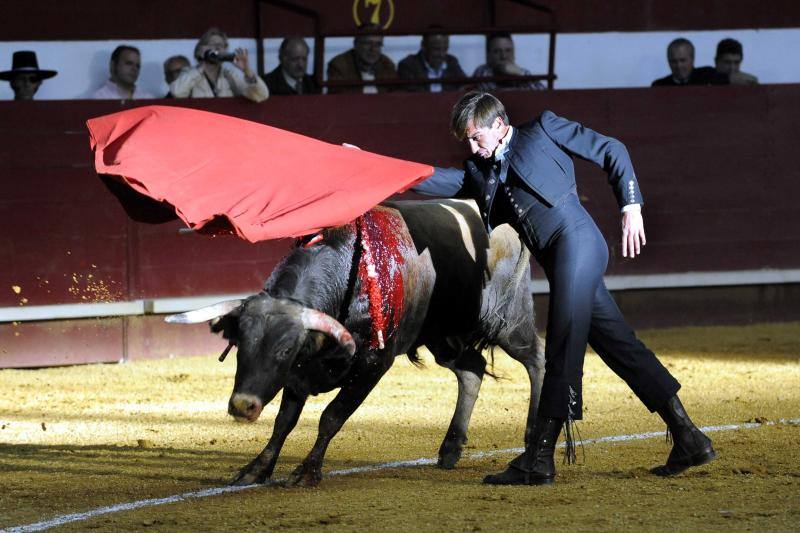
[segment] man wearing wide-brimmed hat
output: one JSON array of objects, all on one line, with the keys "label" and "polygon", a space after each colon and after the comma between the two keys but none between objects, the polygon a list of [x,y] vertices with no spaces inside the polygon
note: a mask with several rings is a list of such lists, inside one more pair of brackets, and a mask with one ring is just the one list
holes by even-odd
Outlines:
[{"label": "man wearing wide-brimmed hat", "polygon": [[32,51],[18,51],[13,53],[12,60],[12,69],[7,71],[0,72],[0,80],[8,80],[15,95],[14,100],[32,100],[43,80],[56,76],[58,72],[51,70],[43,70],[39,69],[36,54]]}]

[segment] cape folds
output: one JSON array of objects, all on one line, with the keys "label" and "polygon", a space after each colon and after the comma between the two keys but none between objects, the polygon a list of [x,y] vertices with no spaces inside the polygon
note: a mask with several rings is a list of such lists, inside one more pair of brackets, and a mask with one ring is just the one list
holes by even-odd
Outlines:
[{"label": "cape folds", "polygon": [[332,144],[262,124],[204,111],[168,106],[145,106],[91,119],[87,123],[98,174],[112,175],[136,191],[158,202],[166,202],[189,227],[197,230],[213,221],[215,228],[222,219],[239,236],[251,242],[310,234],[325,228],[348,223],[391,195],[406,190],[433,174],[433,167]]}]

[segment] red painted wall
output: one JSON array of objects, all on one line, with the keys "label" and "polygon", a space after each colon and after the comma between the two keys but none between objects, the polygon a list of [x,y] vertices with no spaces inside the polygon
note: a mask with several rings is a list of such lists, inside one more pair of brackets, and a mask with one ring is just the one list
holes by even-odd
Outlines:
[{"label": "red painted wall", "polygon": [[[800,132],[800,85],[741,88],[638,89],[605,91],[560,91],[553,93],[508,93],[503,96],[513,121],[524,122],[547,108],[621,139],[630,149],[644,193],[648,242],[647,253],[635,262],[621,261],[617,236],[618,213],[602,171],[579,160],[579,193],[609,238],[612,254],[609,273],[621,274],[800,267],[800,170],[794,156]],[[24,296],[28,305],[77,302],[109,296],[124,300],[253,290],[259,286],[288,243],[282,242],[252,245],[227,237],[209,238],[196,235],[178,235],[179,222],[151,226],[132,222],[94,174],[84,123],[87,118],[115,111],[121,106],[112,102],[1,102],[0,152],[3,197],[0,201],[0,216],[5,226],[0,238],[0,266],[5,287],[0,286],[0,306],[17,305]],[[350,142],[376,152],[412,160],[458,166],[465,151],[447,132],[447,115],[456,95],[393,94],[372,97],[350,96],[273,97],[260,106],[237,100],[195,101],[191,105],[255,120],[333,142]],[[24,289],[17,295],[10,286]]]},{"label": "red painted wall", "polygon": [[[530,120],[546,107],[624,141],[630,150],[644,194],[648,243],[645,254],[634,262],[621,259],[618,240],[619,213],[601,170],[583,162],[577,162],[579,194],[607,237],[611,251],[609,274],[644,274],[772,268],[800,268],[800,169],[796,154],[800,139],[800,85],[537,92],[509,92],[502,95],[514,123]],[[210,238],[197,235],[178,235],[179,222],[151,226],[132,222],[93,172],[84,120],[121,109],[119,103],[96,101],[0,102],[0,221],[0,306],[35,305],[257,291],[288,243],[276,242],[253,245],[228,237]],[[457,94],[389,94],[372,96],[349,95],[272,98],[260,105],[238,100],[160,102],[189,105],[254,120],[337,143],[347,141],[387,155],[431,163],[459,165],[465,149],[447,133],[447,116]],[[81,360],[75,351],[86,350],[96,359],[120,359],[121,345],[140,347],[139,353],[150,353],[147,321],[97,320],[98,330],[84,320],[82,332],[55,324],[0,325],[0,350],[19,359],[52,351],[64,361]]]},{"label": "red painted wall", "polygon": [[[36,2],[4,2],[3,15],[0,19],[0,33],[4,40],[72,40],[170,38],[196,38],[211,26],[220,26],[233,36],[254,36],[255,0],[171,0],[167,2],[152,0],[82,0],[78,1],[40,0]],[[793,0],[673,0],[612,0],[588,2],[584,0],[536,0],[553,8],[558,12],[559,32],[647,31],[794,27],[800,26],[800,4]],[[431,24],[453,27],[482,27],[490,24],[488,0],[440,0],[436,2],[397,0],[382,0],[385,16],[393,3],[394,15],[390,29],[412,33]],[[353,11],[354,3],[362,20],[370,14],[362,7],[366,0],[295,0],[296,4],[318,10],[323,17],[324,32],[351,32],[355,26]],[[312,34],[314,27],[304,18],[269,5],[264,12],[263,21],[268,35],[277,36],[293,33]],[[494,0],[497,7],[497,24],[511,26],[535,26],[547,22],[547,17],[506,0]]]}]

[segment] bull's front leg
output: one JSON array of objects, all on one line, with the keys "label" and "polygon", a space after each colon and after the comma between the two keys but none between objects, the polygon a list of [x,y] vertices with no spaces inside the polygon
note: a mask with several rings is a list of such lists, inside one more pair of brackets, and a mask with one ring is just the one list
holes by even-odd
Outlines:
[{"label": "bull's front leg", "polygon": [[295,469],[286,482],[287,486],[301,486],[312,487],[318,485],[322,478],[321,468],[328,445],[344,424],[360,405],[385,373],[391,367],[394,357],[385,354],[383,362],[377,358],[366,357],[376,362],[372,364],[366,362],[365,367],[354,373],[332,401],[328,405],[323,412],[320,419],[318,436],[312,449],[302,463]]},{"label": "bull's front leg", "polygon": [[247,465],[240,471],[231,483],[233,485],[247,485],[264,482],[271,477],[280,452],[287,436],[294,429],[307,399],[307,395],[299,395],[287,389],[284,389],[280,407],[274,425],[272,434],[265,448]]}]

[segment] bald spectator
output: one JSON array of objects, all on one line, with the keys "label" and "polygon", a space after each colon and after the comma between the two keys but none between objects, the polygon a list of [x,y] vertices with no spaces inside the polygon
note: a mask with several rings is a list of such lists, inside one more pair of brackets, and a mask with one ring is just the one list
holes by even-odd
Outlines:
[{"label": "bald spectator", "polygon": [[301,36],[287,37],[282,42],[279,49],[279,66],[263,77],[271,95],[278,95],[318,94],[320,90],[316,80],[307,74],[308,57],[310,52],[308,45]]},{"label": "bald spectator", "polygon": [[[498,32],[487,36],[486,43],[486,64],[479,66],[472,75],[477,78],[495,76],[528,76],[533,75],[530,71],[518,65],[515,60],[515,46],[511,35],[507,32]],[[485,92],[500,89],[519,89],[542,90],[546,87],[539,81],[510,81],[493,82],[489,81],[479,83],[478,90]]]},{"label": "bald spectator", "polygon": [[731,38],[727,38],[720,41],[717,46],[715,61],[715,69],[718,75],[727,76],[729,80],[730,84],[741,85],[753,85],[758,84],[758,80],[756,76],[739,70],[743,59],[743,49],[740,42]]},{"label": "bald spectator", "polygon": [[[338,55],[331,60],[327,67],[328,81],[367,81],[394,79],[398,76],[395,66],[391,59],[381,53],[383,45],[383,36],[373,33],[381,30],[379,26],[372,24],[359,26],[358,32],[354,39],[354,45],[352,49]],[[385,85],[365,85],[361,87],[331,87],[327,90],[330,94],[341,93],[379,93],[387,92],[393,89]]]},{"label": "bald spectator", "polygon": [[[170,57],[164,62],[163,66],[165,82],[168,86],[181,74],[183,70],[191,68],[191,64],[188,58],[182,55],[176,55]],[[165,97],[168,98],[173,98],[172,94],[168,92]]]},{"label": "bald spectator", "polygon": [[14,93],[14,100],[33,100],[35,94],[38,90],[43,80],[51,78],[57,75],[56,71],[39,69],[36,54],[32,51],[18,51],[13,53],[12,58],[12,70],[0,72],[0,80],[8,81]]},{"label": "bald spectator", "polygon": [[238,47],[233,54],[228,52],[228,36],[218,28],[211,28],[203,34],[195,47],[194,56],[198,63],[196,67],[184,69],[178,77],[170,83],[170,93],[176,98],[207,98],[240,96],[255,102],[261,102],[268,98],[269,92],[265,83],[250,67],[247,50]]},{"label": "bald spectator", "polygon": [[667,56],[671,74],[652,82],[652,87],[661,86],[713,85],[720,85],[728,83],[727,75],[720,75],[711,67],[694,68],[695,50],[693,44],[686,38],[677,38],[668,45]]},{"label": "bald spectator", "polygon": [[156,98],[151,94],[142,90],[136,86],[141,66],[141,56],[138,48],[128,45],[120,45],[112,52],[109,64],[109,70],[110,76],[107,82],[92,94],[93,99],[108,99],[123,100]]},{"label": "bald spectator", "polygon": [[[417,54],[409,55],[398,63],[398,74],[401,79],[411,80],[420,79],[465,78],[466,76],[456,58],[448,53],[449,47],[449,36],[442,34],[427,34],[422,37],[420,50]],[[404,87],[407,91],[418,92],[436,92],[457,90],[461,87],[457,84],[449,84],[434,83],[422,85],[409,85]]]}]

